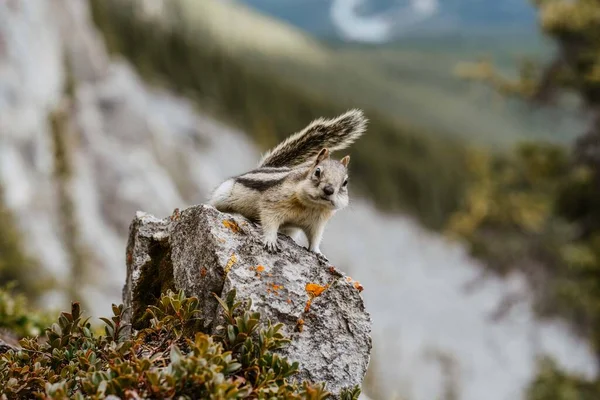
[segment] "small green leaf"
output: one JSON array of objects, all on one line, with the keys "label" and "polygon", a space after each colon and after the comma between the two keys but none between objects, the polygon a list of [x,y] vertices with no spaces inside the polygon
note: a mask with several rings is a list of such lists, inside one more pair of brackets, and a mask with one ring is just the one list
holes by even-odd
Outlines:
[{"label": "small green leaf", "polygon": [[183,357],[182,353],[176,345],[172,345],[171,347],[170,354],[170,358],[172,363],[176,365],[180,363]]}]

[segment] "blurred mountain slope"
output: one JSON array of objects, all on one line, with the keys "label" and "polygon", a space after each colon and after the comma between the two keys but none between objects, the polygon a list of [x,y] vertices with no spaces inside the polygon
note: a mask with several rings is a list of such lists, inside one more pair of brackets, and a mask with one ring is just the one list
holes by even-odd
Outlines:
[{"label": "blurred mountain slope", "polygon": [[202,2],[183,0],[181,17],[190,24],[202,27],[214,46],[222,46],[228,54],[238,62],[254,66],[266,75],[283,78],[287,82],[312,92],[320,97],[376,110],[389,119],[424,130],[469,140],[480,145],[507,146],[522,138],[555,140],[566,142],[572,139],[578,125],[573,118],[567,118],[563,111],[542,112],[532,115],[517,103],[501,104],[492,94],[460,81],[453,73],[458,63],[486,56],[491,57],[511,73],[509,67],[526,54],[546,58],[552,49],[536,35],[518,33],[480,36],[472,35],[414,39],[409,39],[384,46],[351,46],[338,42],[331,46],[325,46],[290,26],[268,19],[236,2],[207,0]]},{"label": "blurred mountain slope", "polygon": [[[491,33],[501,34],[517,30],[530,33],[535,30],[535,14],[532,6],[525,0],[506,0],[502,1],[484,0],[306,0],[238,0],[264,13],[287,22],[319,37],[349,37],[356,41],[372,41],[373,31],[378,30],[387,34],[378,36],[378,42],[389,42],[400,36],[406,36],[483,33]],[[369,24],[373,25],[370,30],[362,31],[360,26]]]},{"label": "blurred mountain slope", "polygon": [[[511,40],[484,38],[409,39],[385,46],[357,46],[341,45],[336,48],[336,60],[340,63],[362,69],[364,75],[370,77],[370,88],[375,94],[369,98],[377,107],[388,115],[394,115],[419,126],[440,134],[449,135],[473,144],[500,149],[506,149],[521,140],[548,140],[569,143],[582,126],[570,109],[533,110],[516,101],[504,99],[482,87],[463,81],[454,74],[457,66],[466,61],[481,59],[484,55],[496,61],[507,75],[516,75],[513,67],[524,54],[531,54],[544,59],[551,51],[539,38],[524,38],[517,35]],[[386,92],[390,94],[388,100],[377,94]]]},{"label": "blurred mountain slope", "polygon": [[[190,23],[198,25],[202,30],[204,34],[210,35],[212,46],[222,46],[232,53],[257,53],[267,58],[271,57],[287,59],[317,66],[323,66],[332,61],[331,55],[314,40],[291,26],[253,11],[240,4],[223,1],[212,1],[200,2],[192,0],[180,0],[183,13],[178,16],[189,20],[184,23]],[[163,15],[155,15],[160,19]],[[153,15],[151,10],[148,15]]]},{"label": "blurred mountain slope", "polygon": [[[369,135],[353,151],[353,171],[363,192],[369,194],[382,208],[405,211],[416,216],[429,226],[439,227],[461,196],[464,146],[460,142],[503,148],[522,138],[547,138],[567,142],[575,124],[571,121],[561,125],[561,112],[553,111],[530,116],[515,104],[495,105],[491,95],[482,90],[474,90],[453,76],[452,71],[460,57],[476,54],[481,48],[476,46],[455,55],[452,50],[438,45],[436,51],[419,51],[420,47],[398,46],[387,49],[355,48],[323,44],[309,38],[296,29],[277,22],[265,23],[265,17],[236,3],[210,0],[199,2],[189,0],[144,2],[128,1],[130,6],[116,8],[110,0],[105,2],[93,1],[95,21],[104,33],[110,51],[125,55],[146,78],[165,85],[193,98],[214,115],[248,132],[263,150],[305,125],[308,120],[322,116],[334,115],[352,107],[363,107],[372,121]],[[156,23],[164,27],[163,36],[156,29]],[[503,50],[506,59],[511,50]]]}]

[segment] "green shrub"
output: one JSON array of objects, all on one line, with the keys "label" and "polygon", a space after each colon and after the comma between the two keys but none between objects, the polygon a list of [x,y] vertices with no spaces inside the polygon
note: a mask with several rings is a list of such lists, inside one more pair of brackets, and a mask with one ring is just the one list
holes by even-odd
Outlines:
[{"label": "green shrub", "polygon": [[522,145],[512,154],[502,158],[481,154],[474,155],[470,161],[471,183],[461,210],[453,215],[448,226],[449,233],[467,241],[474,255],[487,261],[488,265],[503,274],[516,268],[537,279],[532,280],[537,298],[537,310],[544,315],[559,315],[570,321],[581,333],[590,338],[600,354],[600,222],[597,205],[600,200],[600,193],[595,175],[591,169],[574,162],[567,149],[553,145],[528,143]]},{"label": "green shrub", "polygon": [[[113,305],[113,317],[104,319],[104,334],[95,335],[88,318],[83,318],[78,303],[73,303],[70,313],[63,312],[56,323],[46,329],[44,339],[26,338],[21,340],[22,350],[9,351],[0,357],[0,390],[7,398],[74,399],[100,399],[112,394],[123,398],[236,399],[247,398],[270,399],[324,399],[330,396],[324,384],[298,383],[293,379],[299,365],[280,356],[275,351],[290,342],[280,332],[283,325],[261,321],[259,313],[249,311],[252,303],[236,301],[235,291],[230,292],[225,299],[218,299],[223,308],[224,320],[215,337],[201,332],[202,320],[198,310],[198,299],[170,292],[163,295],[157,305],[147,308],[148,328],[132,332],[130,325],[124,323],[125,307]],[[357,399],[361,391],[354,388],[343,392],[342,397],[346,400]]]}]

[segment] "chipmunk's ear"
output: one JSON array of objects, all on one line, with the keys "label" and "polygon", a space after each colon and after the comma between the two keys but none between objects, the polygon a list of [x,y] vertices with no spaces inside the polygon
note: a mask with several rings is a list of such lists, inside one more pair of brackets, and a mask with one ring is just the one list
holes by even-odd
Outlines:
[{"label": "chipmunk's ear", "polygon": [[350,160],[350,156],[349,155],[345,156],[345,157],[341,159],[341,163],[346,167],[348,166]]},{"label": "chipmunk's ear", "polygon": [[327,148],[323,148],[319,153],[316,160],[316,164],[317,164],[324,160],[329,158],[329,151]]}]

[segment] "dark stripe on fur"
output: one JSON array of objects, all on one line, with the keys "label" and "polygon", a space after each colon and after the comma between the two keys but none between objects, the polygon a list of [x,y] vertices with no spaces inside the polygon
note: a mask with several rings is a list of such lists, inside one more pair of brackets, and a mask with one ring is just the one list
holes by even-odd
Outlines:
[{"label": "dark stripe on fur", "polygon": [[235,182],[240,184],[248,188],[259,191],[259,192],[263,192],[269,189],[282,183],[287,177],[284,177],[279,179],[267,180],[257,180],[240,177],[235,178]]},{"label": "dark stripe on fur", "polygon": [[254,170],[248,172],[245,174],[256,173],[271,173],[286,172],[291,170],[291,168],[287,167],[261,167]]},{"label": "dark stripe on fur", "polygon": [[[255,180],[257,179],[251,175],[255,174],[259,174],[258,173],[270,175],[268,174],[279,174],[289,172],[291,172],[291,169],[287,167],[262,167],[247,172],[238,176],[236,179],[239,178]],[[266,178],[269,179],[271,178]]]}]

